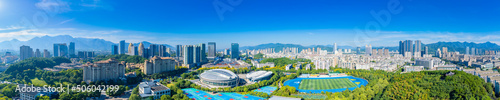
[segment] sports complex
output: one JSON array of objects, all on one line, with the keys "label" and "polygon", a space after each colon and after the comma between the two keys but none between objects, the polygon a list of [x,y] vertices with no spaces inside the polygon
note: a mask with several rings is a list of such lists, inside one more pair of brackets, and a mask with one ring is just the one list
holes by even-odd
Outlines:
[{"label": "sports complex", "polygon": [[259,97],[251,95],[244,95],[236,93],[226,92],[228,93],[220,93],[212,95],[204,91],[192,88],[188,88],[186,89],[182,89],[183,92],[190,98],[192,98],[192,100],[265,100],[266,98]]},{"label": "sports complex", "polygon": [[341,76],[339,77],[301,77],[294,79],[286,81],[285,81],[283,85],[287,86],[291,86],[296,88],[298,92],[309,93],[321,93],[322,91],[327,92],[341,92],[347,89],[351,90],[351,91],[358,87],[362,86],[362,85],[366,86],[369,82],[367,80],[351,76]]}]

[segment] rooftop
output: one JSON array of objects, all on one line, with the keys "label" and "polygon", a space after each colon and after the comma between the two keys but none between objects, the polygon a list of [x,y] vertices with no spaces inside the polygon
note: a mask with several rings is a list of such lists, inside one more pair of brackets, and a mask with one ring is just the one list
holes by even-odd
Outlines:
[{"label": "rooftop", "polygon": [[238,76],[232,72],[228,70],[224,69],[214,69],[206,71],[201,74],[200,73],[200,77],[207,79],[216,80],[228,80],[237,78]]},{"label": "rooftop", "polygon": [[115,63],[119,62],[115,59],[113,58],[111,58],[107,60],[104,60],[96,62],[97,63]]},{"label": "rooftop", "polygon": [[164,86],[165,85],[159,85],[151,87],[151,91],[155,91],[154,92],[158,91],[169,90],[169,88]]}]

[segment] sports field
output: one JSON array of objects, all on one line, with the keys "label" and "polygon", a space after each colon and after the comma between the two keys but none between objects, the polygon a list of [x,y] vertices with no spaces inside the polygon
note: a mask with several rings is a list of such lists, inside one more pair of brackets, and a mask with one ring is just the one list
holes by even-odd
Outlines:
[{"label": "sports field", "polygon": [[300,82],[299,89],[306,90],[322,90],[333,89],[348,88],[353,87],[357,87],[357,85],[349,80],[348,78],[340,78],[338,79],[304,79]]}]

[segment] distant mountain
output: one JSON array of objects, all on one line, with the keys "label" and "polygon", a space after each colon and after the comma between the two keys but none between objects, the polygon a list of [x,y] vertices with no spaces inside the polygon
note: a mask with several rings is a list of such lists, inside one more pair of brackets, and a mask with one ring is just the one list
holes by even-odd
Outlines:
[{"label": "distant mountain", "polygon": [[492,43],[488,41],[488,42],[483,43],[465,42],[440,42],[428,44],[424,45],[429,47],[429,53],[435,53],[435,52],[438,48],[442,49],[442,47],[447,47],[449,52],[452,51],[457,51],[463,54],[465,53],[465,51],[466,47],[479,49],[484,50],[493,50],[497,51],[500,50],[500,46],[498,44]]},{"label": "distant mountain", "polygon": [[[322,50],[326,50],[330,52],[333,51],[333,45],[318,45],[304,46],[297,44],[291,44],[274,43],[270,43],[266,44],[262,44],[255,46],[248,46],[240,47],[241,50],[252,50],[261,49],[274,48],[276,53],[277,52],[281,51],[284,48],[293,48],[291,47],[298,48],[300,52],[303,49],[314,48],[318,48],[318,47],[322,49]],[[354,49],[357,47],[345,46],[337,46],[338,49]]]},{"label": "distant mountain", "polygon": [[[497,44],[489,42],[482,43],[466,42],[438,42],[436,43],[426,44],[422,44],[422,50],[423,52],[425,46],[429,46],[429,53],[434,54],[435,52],[438,48],[447,47],[449,52],[454,51],[458,51],[463,54],[464,52],[465,54],[465,49],[466,47],[480,49],[484,51],[485,50],[493,50],[498,51],[500,50],[500,46]],[[291,44],[273,43],[270,43],[266,44],[262,44],[255,46],[248,46],[240,47],[241,51],[242,50],[250,49],[249,50],[259,49],[274,48],[276,53],[287,47],[295,47],[299,49],[299,51],[303,49],[312,48],[321,48],[322,50],[326,50],[330,52],[333,51],[333,45],[318,45],[304,46],[296,44]],[[372,49],[380,49],[385,48],[383,49],[388,49],[391,51],[398,51],[400,47],[396,46],[389,46],[387,47],[372,47]],[[357,47],[347,46],[337,46],[339,50],[340,49],[350,49],[354,52]],[[365,50],[364,46],[362,46],[361,48],[363,52]]]},{"label": "distant mountain", "polygon": [[[142,42],[144,46],[144,48],[147,48],[151,45],[149,44],[153,44],[155,43],[146,42],[148,41],[144,41]],[[171,46],[167,44],[157,44],[159,45],[163,45],[169,48],[171,48],[171,50],[173,50],[175,49]],[[141,42],[138,43],[133,43],[134,46],[139,46],[139,45]],[[127,47],[129,44],[130,43],[126,43]]]},{"label": "distant mountain", "polygon": [[[29,46],[34,49],[40,49],[42,52],[44,48],[52,52],[53,50],[53,44],[56,43],[66,43],[68,46],[70,42],[74,42],[76,51],[86,50],[95,51],[110,51],[113,44],[117,44],[110,41],[107,41],[103,39],[91,38],[75,38],[71,36],[67,35],[61,35],[57,36],[48,36],[36,37],[27,41],[20,41],[16,39],[12,39],[14,40],[0,42],[0,49],[19,50],[20,46],[25,45]],[[143,41],[146,49],[152,43],[145,41]],[[165,44],[160,44],[171,48],[172,46]],[[136,46],[140,43],[132,43]],[[126,43],[127,47],[129,43]]]}]

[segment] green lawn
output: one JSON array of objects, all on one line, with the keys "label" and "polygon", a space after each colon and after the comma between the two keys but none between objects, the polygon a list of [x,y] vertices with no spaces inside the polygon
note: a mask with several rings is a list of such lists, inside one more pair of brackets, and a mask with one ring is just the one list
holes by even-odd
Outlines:
[{"label": "green lawn", "polygon": [[356,87],[357,85],[352,82],[347,78],[343,78],[339,79],[303,79],[300,84],[299,87],[299,89],[306,90],[319,90],[334,89],[347,88],[352,87]]},{"label": "green lawn", "polygon": [[37,78],[33,79],[31,79],[32,84],[35,86],[43,86],[48,84],[44,81],[42,80],[40,80]]}]

